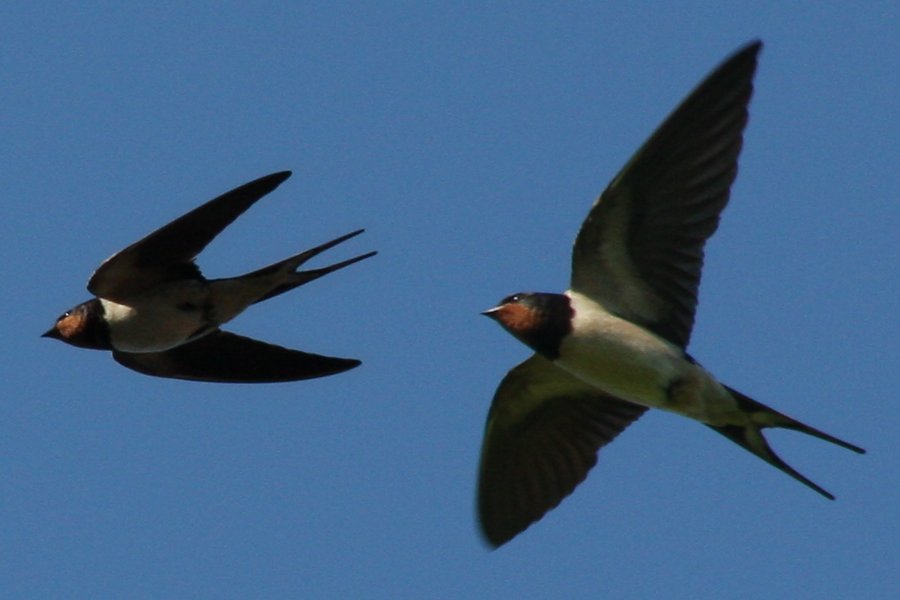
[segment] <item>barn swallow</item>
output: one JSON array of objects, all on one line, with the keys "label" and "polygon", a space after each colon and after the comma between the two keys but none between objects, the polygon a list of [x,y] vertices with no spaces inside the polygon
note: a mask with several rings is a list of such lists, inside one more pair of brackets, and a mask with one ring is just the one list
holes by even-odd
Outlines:
[{"label": "barn swallow", "polygon": [[335,374],[360,365],[359,360],[325,356],[288,349],[226,332],[219,328],[251,305],[276,296],[335,271],[375,255],[374,251],[324,267],[302,271],[298,270],[307,260],[361,233],[360,229],[240,277],[206,280],[195,263],[195,258],[219,233],[258,200],[276,188],[292,174],[288,171],[266,175],[232,190],[191,211],[110,257],[93,274],[86,287],[96,297],[70,309],[58,318],[54,326],[43,335],[79,347],[112,351],[113,358],[125,367],[153,376],[211,382],[257,383],[293,381]]},{"label": "barn swallow", "polygon": [[591,209],[574,242],[570,288],[564,293],[521,293],[510,296],[485,313],[536,353],[507,373],[495,393],[486,424],[478,483],[478,508],[481,527],[487,542],[496,548],[513,538],[568,496],[596,463],[598,451],[650,407],[671,411],[699,421],[831,500],[834,496],[787,465],[769,446],[761,430],[774,426],[803,432],[859,453],[865,450],[797,421],[722,384],[686,352],[692,328],[706,240],[714,233],[734,180],[761,41],[753,42],[734,54],[705,79],[660,126],[608,186]]}]

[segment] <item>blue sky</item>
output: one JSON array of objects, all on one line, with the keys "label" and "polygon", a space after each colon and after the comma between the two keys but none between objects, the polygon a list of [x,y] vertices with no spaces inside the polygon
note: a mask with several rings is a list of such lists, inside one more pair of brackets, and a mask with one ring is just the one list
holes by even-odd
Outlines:
[{"label": "blue sky", "polygon": [[[900,588],[900,520],[897,298],[900,292],[900,109],[900,12],[895,3],[738,3],[659,5],[481,3],[329,3],[301,8],[283,3],[13,3],[0,8],[0,157],[5,219],[0,220],[6,348],[0,406],[0,596],[7,598],[889,598]],[[691,352],[722,380],[769,405],[870,450],[864,457],[791,432],[770,436],[788,462],[839,497],[830,503],[697,423],[661,412],[649,413],[604,450],[590,478],[556,510],[501,550],[489,552],[478,537],[474,515],[475,474],[485,416],[497,382],[530,352],[478,313],[513,291],[565,289],[571,243],[595,196],[679,100],[729,53],[756,36],[764,41],[739,176],[721,226],[709,245]],[[295,175],[226,231],[200,258],[207,276],[228,276],[253,269],[356,228],[368,229],[317,264],[377,249],[379,256],[249,310],[229,326],[232,331],[308,351],[361,358],[364,366],[343,375],[290,385],[232,386],[153,379],[121,368],[105,355],[38,338],[61,311],[86,298],[85,281],[104,258],[185,211],[245,181],[284,168]]]}]

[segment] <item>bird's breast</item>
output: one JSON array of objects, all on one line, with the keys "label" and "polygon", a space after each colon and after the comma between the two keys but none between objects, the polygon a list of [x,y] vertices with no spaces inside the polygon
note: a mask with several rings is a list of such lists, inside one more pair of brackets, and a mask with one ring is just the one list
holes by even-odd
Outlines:
[{"label": "bird's breast", "polygon": [[126,352],[160,352],[179,346],[202,330],[210,325],[207,292],[201,282],[187,282],[164,286],[120,304],[101,298],[109,328],[111,343],[115,349]]},{"label": "bird's breast", "polygon": [[582,380],[616,397],[643,405],[673,412],[710,424],[739,422],[743,417],[739,414],[735,401],[723,386],[701,366],[690,360],[681,349],[663,338],[640,326],[611,314],[595,303],[576,296],[572,300],[575,313],[572,332],[562,343],[556,364]]},{"label": "bird's breast", "polygon": [[572,302],[575,312],[572,332],[563,340],[557,364],[582,380],[620,398],[652,407],[663,407],[667,401],[666,390],[671,381],[678,379],[690,365],[681,349],[640,326],[606,312],[601,307],[576,301]]}]

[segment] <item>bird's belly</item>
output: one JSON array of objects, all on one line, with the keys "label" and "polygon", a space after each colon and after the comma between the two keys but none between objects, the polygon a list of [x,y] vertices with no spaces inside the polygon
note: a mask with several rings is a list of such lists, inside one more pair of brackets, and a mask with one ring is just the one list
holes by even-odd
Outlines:
[{"label": "bird's belly", "polygon": [[179,290],[178,296],[162,293],[144,297],[137,301],[126,304],[118,304],[106,300],[102,300],[109,324],[111,343],[115,349],[126,352],[160,352],[176,347],[195,337],[205,329],[212,330],[216,325],[210,322],[204,309],[206,294],[199,288],[195,290]]},{"label": "bird's belly", "polygon": [[612,395],[646,406],[664,408],[668,401],[667,390],[670,383],[679,377],[685,361],[678,349],[648,333],[643,329],[626,322],[611,323],[594,331],[586,331],[563,342],[557,364],[582,380]]},{"label": "bird's belly", "polygon": [[589,325],[578,328],[580,334],[564,341],[556,364],[580,379],[616,397],[646,406],[671,411],[709,424],[732,423],[739,416],[734,399],[705,369],[689,360],[680,349],[667,341],[634,324],[610,315],[605,318],[593,319]]}]

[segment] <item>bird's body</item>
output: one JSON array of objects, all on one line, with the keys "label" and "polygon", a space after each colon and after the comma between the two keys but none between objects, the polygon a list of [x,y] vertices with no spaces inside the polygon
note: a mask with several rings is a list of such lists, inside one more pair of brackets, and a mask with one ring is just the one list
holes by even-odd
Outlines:
[{"label": "bird's body", "polygon": [[640,326],[612,314],[589,298],[575,292],[566,293],[573,306],[573,333],[563,340],[560,347],[560,355],[555,364],[582,380],[616,397],[648,407],[668,410],[710,424],[722,424],[729,414],[734,420],[742,415],[735,415],[736,404],[715,378],[699,365],[690,360],[680,348]]},{"label": "bird's body", "polygon": [[124,299],[121,303],[103,299],[98,300],[102,314],[110,335],[110,347],[119,351],[136,353],[165,351],[178,346],[195,337],[211,323],[200,308],[205,304],[211,304],[209,285],[202,281],[190,280],[160,286],[139,296]]},{"label": "bird's body", "polygon": [[564,293],[520,293],[507,297],[486,313],[536,353],[509,372],[498,387],[488,416],[480,466],[478,500],[481,525],[488,542],[498,547],[522,531],[571,493],[596,462],[596,453],[649,408],[663,409],[699,421],[829,499],[832,495],[785,463],[771,449],[761,431],[771,426],[796,430],[861,453],[863,449],[803,424],[721,383],[686,352],[693,325],[706,240],[714,233],[735,177],[760,42],[752,43],[729,58],[694,90],[643,145],[595,202],[577,235],[573,249],[570,288]]},{"label": "bird's body", "polygon": [[125,366],[150,375],[195,380],[229,382],[262,382],[289,381],[333,374],[359,365],[357,360],[322,356],[283,348],[225,332],[219,329],[253,304],[275,296],[371,256],[374,251],[327,267],[305,271],[296,270],[308,259],[362,232],[356,231],[240,277],[206,280],[194,263],[195,256],[229,223],[291,175],[283,171],[255,180],[206,203],[112,256],[92,276],[87,288],[97,296],[64,313],[44,336],[56,338],[75,346],[112,351],[115,359]]}]

